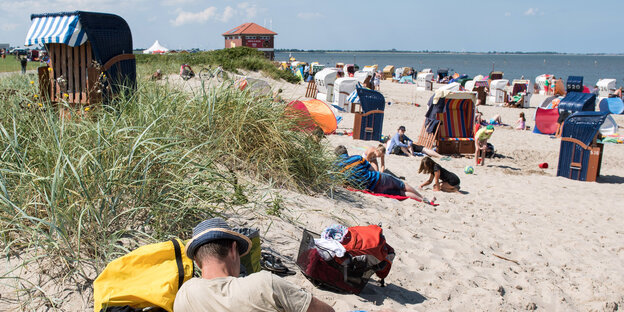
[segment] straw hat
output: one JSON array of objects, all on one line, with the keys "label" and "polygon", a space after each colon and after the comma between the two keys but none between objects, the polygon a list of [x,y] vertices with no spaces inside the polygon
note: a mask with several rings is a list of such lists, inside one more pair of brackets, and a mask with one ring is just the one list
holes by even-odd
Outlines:
[{"label": "straw hat", "polygon": [[227,223],[221,218],[213,218],[200,222],[193,230],[193,237],[187,245],[186,254],[190,259],[194,260],[195,254],[198,248],[203,245],[216,240],[224,239],[228,239],[236,241],[240,256],[244,256],[250,251],[252,244],[251,240],[246,236],[240,233],[233,231]]}]

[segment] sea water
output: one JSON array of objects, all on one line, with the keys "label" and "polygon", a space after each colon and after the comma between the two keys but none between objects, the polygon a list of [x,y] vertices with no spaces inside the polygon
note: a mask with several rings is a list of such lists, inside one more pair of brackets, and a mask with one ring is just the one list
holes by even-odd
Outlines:
[{"label": "sea water", "polygon": [[393,65],[397,67],[412,67],[419,71],[426,68],[431,68],[435,74],[439,68],[448,68],[450,73],[455,72],[473,77],[480,74],[486,76],[493,70],[504,72],[504,79],[519,79],[523,76],[534,81],[535,77],[544,74],[552,74],[566,82],[567,76],[583,76],[585,85],[593,87],[600,78],[616,78],[618,86],[624,86],[624,55],[586,55],[564,54],[486,54],[444,53],[369,52],[276,52],[275,59],[279,61],[287,61],[290,54],[299,61],[312,62],[316,61],[324,65],[333,66],[338,62],[349,64],[357,64],[361,67],[368,65],[378,64],[380,70],[387,65]]}]

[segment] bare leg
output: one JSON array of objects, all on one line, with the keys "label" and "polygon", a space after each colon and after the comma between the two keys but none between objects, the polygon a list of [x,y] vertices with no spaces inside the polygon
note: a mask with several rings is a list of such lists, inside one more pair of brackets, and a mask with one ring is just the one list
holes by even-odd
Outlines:
[{"label": "bare leg", "polygon": [[481,160],[480,165],[483,166],[484,166],[484,162],[487,146],[488,145],[484,144],[482,149],[481,150]]},{"label": "bare leg", "polygon": [[426,203],[429,203],[436,200],[435,196],[431,199],[427,199],[420,194],[419,192],[409,185],[407,184],[405,184],[405,188],[404,193],[405,191],[405,196],[407,196],[414,199],[420,200]]},{"label": "bare leg", "polygon": [[480,149],[480,145],[478,140],[476,140],[475,143],[476,147],[475,145],[475,164],[477,165],[479,164],[479,160]]},{"label": "bare leg", "polygon": [[414,157],[413,152],[411,150],[411,146],[410,148],[402,147],[401,148],[402,152],[409,156],[410,157]]},{"label": "bare leg", "polygon": [[435,151],[431,149],[425,148],[423,146],[422,151],[423,153],[429,156],[437,158],[441,158],[442,156],[438,153]]},{"label": "bare leg", "polygon": [[455,192],[459,191],[459,188],[456,187],[451,185],[447,182],[442,182],[441,185],[441,190],[445,192]]}]

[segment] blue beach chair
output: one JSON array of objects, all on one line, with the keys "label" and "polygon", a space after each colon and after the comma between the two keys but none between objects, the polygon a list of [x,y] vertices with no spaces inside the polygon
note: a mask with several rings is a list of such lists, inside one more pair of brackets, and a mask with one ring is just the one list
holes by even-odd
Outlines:
[{"label": "blue beach chair", "polygon": [[557,175],[575,180],[584,181],[595,181],[600,173],[603,148],[603,144],[598,142],[598,134],[601,126],[605,121],[608,115],[606,112],[590,112],[582,111],[573,114],[566,119],[563,126]]},{"label": "blue beach chair", "polygon": [[360,101],[361,108],[361,112],[355,112],[353,132],[353,139],[368,140],[373,140],[377,141],[381,140],[383,125],[385,102],[384,96],[379,92],[365,88],[357,87],[356,91]]}]

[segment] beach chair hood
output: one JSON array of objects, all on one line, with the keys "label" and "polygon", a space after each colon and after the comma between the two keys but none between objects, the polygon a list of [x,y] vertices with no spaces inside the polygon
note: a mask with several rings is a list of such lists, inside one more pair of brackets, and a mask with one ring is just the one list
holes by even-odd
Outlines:
[{"label": "beach chair hood", "polygon": [[595,103],[596,95],[591,93],[569,92],[560,102],[558,106],[559,112],[566,111],[570,112],[589,111],[595,111]]},{"label": "beach chair hood", "polygon": [[86,42],[88,39],[91,43],[95,59],[101,64],[104,64],[112,58],[120,54],[131,53],[133,49],[131,32],[129,26],[123,18],[113,14],[78,11],[73,12],[50,13],[40,14],[32,14],[31,17],[32,24],[28,32],[25,45],[29,45],[53,43],[59,43],[66,44],[70,46],[78,46]]},{"label": "beach chair hood", "polygon": [[571,137],[576,139],[587,145],[591,143],[607,118],[608,114],[601,112],[577,112],[568,117],[565,121],[562,132],[562,137]]}]

